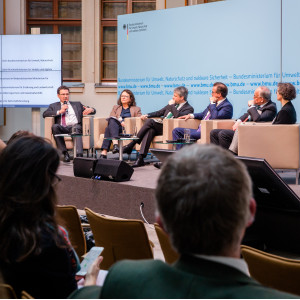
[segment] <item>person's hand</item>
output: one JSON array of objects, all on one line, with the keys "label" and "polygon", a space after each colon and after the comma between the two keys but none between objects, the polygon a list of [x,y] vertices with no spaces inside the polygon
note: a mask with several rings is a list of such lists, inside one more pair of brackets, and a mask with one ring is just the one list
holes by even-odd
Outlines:
[{"label": "person's hand", "polygon": [[248,107],[250,107],[254,105],[255,105],[255,101],[253,100],[249,100],[248,103]]},{"label": "person's hand", "polygon": [[85,277],[84,286],[95,285],[96,285],[97,278],[100,270],[100,265],[103,259],[103,257],[102,256],[98,256],[90,267]]},{"label": "person's hand", "polygon": [[218,100],[214,97],[210,97],[209,99],[211,104],[218,102],[216,101]]},{"label": "person's hand", "polygon": [[175,104],[175,102],[172,98],[171,100],[169,100],[168,104],[171,105]]},{"label": "person's hand", "polygon": [[67,104],[63,104],[61,107],[60,114],[64,114],[68,108],[68,105]]},{"label": "person's hand", "polygon": [[125,127],[125,122],[123,120],[121,123],[122,128],[123,127]]},{"label": "person's hand", "polygon": [[142,115],[141,118],[143,121],[147,119],[149,117],[146,115]]},{"label": "person's hand", "polygon": [[239,124],[243,121],[239,120],[237,120],[234,124],[232,128],[234,131],[238,128]]},{"label": "person's hand", "polygon": [[185,121],[191,118],[191,115],[189,114],[187,115],[186,115],[178,117],[178,119],[184,119]]},{"label": "person's hand", "polygon": [[94,111],[93,108],[89,107],[85,107],[84,105],[85,110],[83,111],[83,115],[88,115]]}]

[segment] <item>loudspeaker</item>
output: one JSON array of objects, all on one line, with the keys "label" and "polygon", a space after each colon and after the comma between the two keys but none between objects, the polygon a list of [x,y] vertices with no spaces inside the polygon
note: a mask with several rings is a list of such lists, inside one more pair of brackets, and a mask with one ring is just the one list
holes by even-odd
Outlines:
[{"label": "loudspeaker", "polygon": [[98,159],[98,161],[95,168],[94,175],[95,176],[101,176],[101,179],[108,180],[117,181],[115,182],[129,181],[134,171],[134,170],[130,165],[123,161],[118,160]]},{"label": "loudspeaker", "polygon": [[73,166],[74,176],[79,177],[92,178],[94,174],[95,167],[98,160],[95,158],[91,158],[75,157],[74,159]]}]

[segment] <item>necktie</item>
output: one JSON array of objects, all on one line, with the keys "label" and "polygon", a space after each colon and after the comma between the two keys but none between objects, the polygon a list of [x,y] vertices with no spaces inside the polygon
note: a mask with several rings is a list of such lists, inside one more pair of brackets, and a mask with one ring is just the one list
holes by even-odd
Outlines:
[{"label": "necktie", "polygon": [[[208,111],[208,112],[204,119],[202,120],[209,120],[211,115],[210,111]],[[197,130],[197,132],[200,132],[201,128],[201,122]]]},{"label": "necktie", "polygon": [[66,120],[65,113],[64,113],[61,118],[62,122],[61,120],[62,126],[66,127]]},{"label": "necktie", "polygon": [[[169,112],[165,118],[165,119],[169,119],[173,117],[173,113],[171,112]],[[178,105],[175,105],[176,110],[177,109],[179,105],[177,104]]]}]

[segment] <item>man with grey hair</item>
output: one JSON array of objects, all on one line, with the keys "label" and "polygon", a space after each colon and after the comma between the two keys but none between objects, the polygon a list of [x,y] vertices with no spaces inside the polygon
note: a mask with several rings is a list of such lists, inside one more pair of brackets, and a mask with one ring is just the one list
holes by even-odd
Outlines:
[{"label": "man with grey hair", "polygon": [[237,150],[238,141],[238,126],[243,122],[251,121],[256,122],[266,122],[271,121],[275,118],[277,111],[275,103],[271,101],[271,92],[269,88],[264,86],[260,86],[255,90],[253,99],[248,102],[248,108],[247,112],[240,117],[233,125],[232,130],[228,129],[215,129],[211,131],[210,136],[211,143],[222,146],[223,148],[228,149],[237,155],[238,149]]},{"label": "man with grey hair", "polygon": [[[123,153],[131,154],[132,150],[136,143],[141,144],[141,148],[139,152],[139,157],[132,167],[139,167],[145,165],[144,160],[149,150],[150,145],[154,137],[158,135],[162,135],[163,129],[162,119],[177,118],[194,112],[194,108],[187,102],[188,90],[185,86],[179,86],[174,89],[173,98],[169,101],[168,105],[164,107],[160,110],[141,116],[141,120],[145,120],[144,124],[137,134],[138,140],[134,140],[130,143],[123,147]],[[159,117],[163,118],[159,120],[155,119],[150,119],[155,117]]]},{"label": "man with grey hair", "polygon": [[240,257],[240,245],[246,229],[253,222],[257,205],[252,197],[252,186],[250,177],[244,164],[227,151],[214,145],[203,145],[195,144],[178,151],[169,158],[162,169],[156,190],[156,198],[158,211],[157,222],[163,227],[170,237],[172,245],[180,255],[179,260],[172,265],[167,264],[159,260],[130,260],[118,262],[111,267],[104,282],[103,287],[87,287],[78,293],[76,298],[84,298],[90,292],[94,293],[93,297],[108,298],[228,298],[293,298],[293,296],[263,286],[249,277],[246,263]]}]

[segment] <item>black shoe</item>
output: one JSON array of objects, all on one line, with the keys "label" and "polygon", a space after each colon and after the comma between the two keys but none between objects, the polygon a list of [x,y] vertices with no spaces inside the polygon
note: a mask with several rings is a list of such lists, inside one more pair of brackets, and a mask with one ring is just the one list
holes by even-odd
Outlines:
[{"label": "black shoe", "polygon": [[131,154],[133,149],[131,146],[127,145],[123,147],[123,154]]},{"label": "black shoe", "polygon": [[67,151],[62,154],[64,155],[63,162],[70,162],[70,157]]},{"label": "black shoe", "polygon": [[113,147],[112,153],[114,154],[119,153],[119,149],[118,145],[114,144]]},{"label": "black shoe", "polygon": [[161,169],[162,165],[162,162],[157,162],[153,164],[154,166],[155,167],[159,169]]},{"label": "black shoe", "polygon": [[99,158],[106,159],[107,159],[107,155],[103,155],[101,154]]},{"label": "black shoe", "polygon": [[145,163],[143,157],[139,156],[135,163],[132,165],[133,168],[138,167],[145,166]]}]

